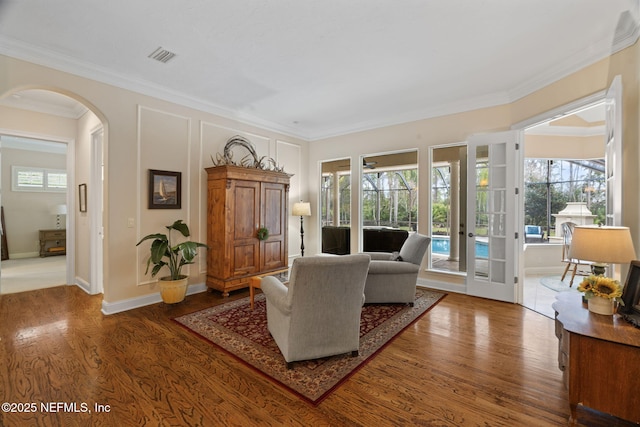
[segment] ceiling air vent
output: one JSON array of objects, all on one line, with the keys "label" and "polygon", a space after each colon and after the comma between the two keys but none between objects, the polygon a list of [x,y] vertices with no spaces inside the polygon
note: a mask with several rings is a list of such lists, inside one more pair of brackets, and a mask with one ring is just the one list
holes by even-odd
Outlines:
[{"label": "ceiling air vent", "polygon": [[149,55],[147,56],[150,58],[158,61],[164,63],[166,63],[173,58],[176,54],[165,49],[161,47],[159,47]]}]

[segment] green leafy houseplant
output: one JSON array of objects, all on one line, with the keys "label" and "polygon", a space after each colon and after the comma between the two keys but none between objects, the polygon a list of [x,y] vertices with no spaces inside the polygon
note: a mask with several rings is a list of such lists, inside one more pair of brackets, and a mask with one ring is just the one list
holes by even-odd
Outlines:
[{"label": "green leafy houseplant", "polygon": [[164,266],[168,266],[171,275],[166,278],[169,280],[178,280],[186,277],[181,274],[181,270],[184,265],[193,264],[196,255],[198,247],[202,247],[209,248],[206,244],[190,241],[186,241],[173,245],[171,237],[171,230],[179,231],[185,238],[190,236],[189,227],[181,220],[177,220],[171,225],[166,226],[168,231],[167,234],[158,233],[145,236],[135,245],[137,246],[147,240],[153,239],[150,249],[150,256],[147,262],[145,274],[148,273],[150,265],[154,265],[150,275],[154,278]]}]

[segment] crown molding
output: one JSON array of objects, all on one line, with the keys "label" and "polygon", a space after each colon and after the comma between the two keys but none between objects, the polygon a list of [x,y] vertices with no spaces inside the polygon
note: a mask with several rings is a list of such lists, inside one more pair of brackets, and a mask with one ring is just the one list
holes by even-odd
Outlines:
[{"label": "crown molding", "polygon": [[576,72],[614,54],[636,43],[640,34],[640,27],[629,11],[622,14],[614,36],[613,40],[602,40],[596,44],[573,55],[568,57],[563,61],[517,86],[509,91],[510,102],[513,102],[526,96]]},{"label": "crown molding", "polygon": [[455,114],[462,113],[478,109],[493,107],[509,103],[509,98],[506,92],[485,95],[452,102],[447,104],[442,104],[436,107],[430,107],[405,114],[400,114],[382,119],[378,118],[362,122],[355,124],[336,127],[323,131],[309,133],[308,138],[311,142],[354,133],[368,131],[380,128],[398,125]]},{"label": "crown molding", "polygon": [[76,59],[66,55],[59,54],[10,38],[0,35],[0,54],[46,67],[120,88],[212,114],[228,119],[293,137],[305,139],[305,135],[300,134],[299,130],[256,117],[238,110],[231,110],[198,98],[193,97],[141,80],[132,78]]},{"label": "crown molding", "polygon": [[88,110],[83,104],[77,102],[75,107],[67,108],[67,107],[39,101],[34,99],[24,98],[15,98],[15,94],[10,97],[0,99],[0,104],[11,108],[15,108],[62,117],[76,120],[83,116]]},{"label": "crown molding", "polygon": [[199,98],[188,96],[151,83],[112,72],[103,68],[82,62],[68,56],[53,53],[11,38],[0,36],[0,54],[19,59],[149,96],[212,114],[258,128],[309,141],[315,141],[343,135],[469,111],[511,103],[598,61],[634,44],[638,39],[640,32],[637,22],[629,12],[625,12],[621,17],[613,41],[604,40],[568,58],[557,65],[506,92],[494,93],[474,98],[470,98],[391,117],[387,116],[352,124],[315,131],[304,131],[298,128],[268,121],[239,110],[232,110]]}]

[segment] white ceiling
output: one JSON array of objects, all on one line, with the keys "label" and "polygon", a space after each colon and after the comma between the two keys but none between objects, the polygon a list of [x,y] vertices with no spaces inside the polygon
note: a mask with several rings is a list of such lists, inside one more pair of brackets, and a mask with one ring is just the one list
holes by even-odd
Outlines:
[{"label": "white ceiling", "polygon": [[[143,1],[117,0],[0,0],[0,53],[37,63],[292,135],[314,140],[329,136],[510,102],[633,43],[637,37],[638,0],[271,0],[165,0]],[[177,55],[164,64],[147,57],[160,46]]]},{"label": "white ceiling", "polygon": [[580,136],[584,137],[593,136],[604,136],[606,131],[606,113],[605,102],[603,101],[592,105],[582,108],[577,111],[570,111],[565,114],[553,118],[541,123],[532,126],[526,129],[526,135],[532,135],[567,136]]}]

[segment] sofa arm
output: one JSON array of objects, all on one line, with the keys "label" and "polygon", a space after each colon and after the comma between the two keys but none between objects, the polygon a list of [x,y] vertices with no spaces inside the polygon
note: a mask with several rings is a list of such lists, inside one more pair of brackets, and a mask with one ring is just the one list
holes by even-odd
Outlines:
[{"label": "sofa arm", "polygon": [[291,307],[287,300],[288,288],[276,278],[271,276],[264,276],[261,281],[261,288],[267,300],[284,315],[289,315],[291,312]]},{"label": "sofa arm", "polygon": [[369,255],[372,261],[375,260],[391,260],[391,258],[393,254],[389,252],[362,252],[365,254]]},{"label": "sofa arm", "polygon": [[372,260],[369,265],[368,275],[377,274],[416,274],[419,270],[420,266],[414,264],[409,262],[395,261],[374,261]]}]

